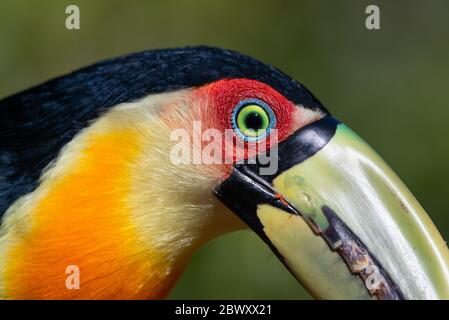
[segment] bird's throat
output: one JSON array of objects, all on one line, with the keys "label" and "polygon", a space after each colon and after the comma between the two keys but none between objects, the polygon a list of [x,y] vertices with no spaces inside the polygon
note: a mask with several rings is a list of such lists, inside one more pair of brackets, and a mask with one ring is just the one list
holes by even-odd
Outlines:
[{"label": "bird's throat", "polygon": [[[112,112],[72,141],[63,151],[53,166],[43,175],[41,184],[34,192],[21,198],[6,214],[0,236],[0,297],[10,299],[157,299],[164,298],[176,281],[194,250],[217,235],[242,227],[240,223],[215,200],[206,183],[204,188],[192,191],[190,177],[176,185],[181,179],[177,172],[167,175],[170,170],[157,170],[166,167],[166,143],[155,138],[161,136],[161,128],[153,128],[147,125],[138,126],[124,119],[129,113]],[[191,174],[199,174],[194,169]]]}]

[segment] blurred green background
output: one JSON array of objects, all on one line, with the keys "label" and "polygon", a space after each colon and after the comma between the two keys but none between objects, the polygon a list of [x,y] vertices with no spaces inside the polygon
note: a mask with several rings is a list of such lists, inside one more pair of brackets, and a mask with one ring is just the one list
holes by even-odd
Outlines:
[{"label": "blurred green background", "polygon": [[[110,57],[147,49],[205,44],[238,50],[278,67],[307,86],[335,116],[348,124],[371,144],[391,165],[427,210],[445,238],[449,239],[449,13],[449,1],[281,1],[105,1],[0,1],[0,98],[91,63]],[[208,298],[285,299],[310,298],[261,241],[253,233],[243,231],[216,239],[197,252],[188,268],[171,294],[171,298]],[[381,31],[368,31],[365,27],[365,7],[376,3],[381,9]],[[81,9],[81,30],[69,31],[65,28],[65,7],[76,3]]]}]

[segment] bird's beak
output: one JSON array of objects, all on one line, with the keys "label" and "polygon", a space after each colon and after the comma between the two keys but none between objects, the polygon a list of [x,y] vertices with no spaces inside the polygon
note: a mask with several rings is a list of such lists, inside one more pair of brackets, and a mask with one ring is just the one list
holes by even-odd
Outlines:
[{"label": "bird's beak", "polygon": [[277,146],[278,171],[271,174],[261,174],[262,165],[258,162],[235,165],[230,176],[216,188],[215,194],[265,241],[298,280],[317,298],[334,299],[374,298],[383,299],[449,299],[449,252],[440,234],[424,210],[406,187],[384,161],[365,142],[346,126],[330,116],[325,117],[301,129]]}]

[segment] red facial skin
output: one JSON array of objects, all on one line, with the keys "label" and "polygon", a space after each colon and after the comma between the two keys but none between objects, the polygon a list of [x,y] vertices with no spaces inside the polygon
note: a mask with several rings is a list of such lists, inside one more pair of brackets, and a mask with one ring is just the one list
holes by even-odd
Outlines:
[{"label": "red facial skin", "polygon": [[[201,113],[208,116],[203,118],[203,129],[210,128],[214,128],[222,132],[226,129],[232,129],[231,120],[234,108],[243,100],[254,98],[261,100],[271,107],[276,117],[276,127],[279,141],[283,140],[292,133],[294,114],[298,108],[291,102],[278,92],[266,84],[254,80],[244,79],[228,79],[224,80],[220,80],[197,89],[195,94],[205,100],[209,103],[201,104],[203,109]],[[234,163],[241,160],[253,157],[259,152],[266,152],[270,146],[270,140],[269,136],[257,142],[244,142],[241,137],[234,133],[233,136],[233,150],[226,150],[223,145],[223,157],[228,158],[230,154]],[[244,148],[244,152],[236,152],[236,148],[242,147],[242,143]],[[239,139],[239,144],[234,143]]]},{"label": "red facial skin", "polygon": [[278,92],[267,85],[254,80],[244,79],[233,79],[231,80],[221,80],[198,89],[199,93],[203,90],[208,90],[213,107],[217,111],[213,114],[215,117],[215,122],[218,126],[218,129],[226,129],[231,128],[231,124],[230,120],[235,107],[241,100],[252,98],[256,98],[268,104],[274,112],[277,120],[277,127],[279,135],[279,140],[283,140],[290,134],[291,124],[291,115],[295,109],[295,105]]},{"label": "red facial skin", "polygon": [[[174,129],[179,128],[184,128],[190,133],[192,148],[199,148],[203,151],[210,141],[201,141],[199,146],[195,146],[193,142],[196,136],[197,140],[202,140],[200,136],[208,129],[215,129],[222,135],[221,156],[222,162],[209,165],[198,166],[196,170],[202,170],[204,175],[210,174],[221,179],[231,172],[234,163],[254,157],[258,154],[265,153],[269,150],[271,142],[278,143],[285,139],[295,131],[310,122],[310,114],[306,116],[304,109],[295,105],[281,94],[269,86],[256,80],[244,79],[227,79],[214,82],[195,89],[183,100],[183,105],[178,107],[182,111],[170,112],[171,107],[177,108],[176,104],[169,106],[162,113],[161,117],[166,119],[169,126]],[[244,141],[233,129],[231,121],[234,109],[242,100],[255,98],[264,102],[273,110],[276,120],[276,125],[269,135],[256,142]],[[192,129],[194,121],[201,121],[201,133],[195,133]],[[231,133],[229,136],[225,135],[226,128]],[[277,132],[277,139],[272,139]]]}]

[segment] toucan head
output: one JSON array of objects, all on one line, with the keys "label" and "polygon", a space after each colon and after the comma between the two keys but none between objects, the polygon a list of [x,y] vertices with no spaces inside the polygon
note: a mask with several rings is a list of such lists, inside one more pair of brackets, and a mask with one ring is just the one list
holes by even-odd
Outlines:
[{"label": "toucan head", "polygon": [[[226,232],[248,227],[260,236],[295,277],[317,298],[433,299],[449,298],[449,254],[445,242],[424,210],[402,182],[376,152],[345,124],[334,118],[306,88],[280,71],[251,58],[231,51],[205,47],[146,52],[103,62],[5,100],[2,105],[9,107],[34,98],[53,100],[54,108],[46,101],[47,119],[65,108],[59,120],[66,121],[65,132],[53,148],[54,156],[35,187],[14,196],[22,196],[9,209],[3,224],[5,239],[0,245],[12,258],[27,257],[22,265],[15,263],[3,277],[4,282],[28,267],[38,270],[44,259],[60,266],[79,265],[91,298],[103,292],[130,293],[130,297],[142,296],[153,290],[155,298],[165,294],[193,251],[208,240]],[[110,277],[108,269],[116,279],[123,272],[132,274],[126,285],[113,289],[98,279]],[[44,270],[37,278],[51,281],[58,278],[57,271]],[[23,227],[28,218],[34,227]],[[64,241],[71,243],[66,249],[59,243]],[[44,296],[52,296],[49,288]]]}]

